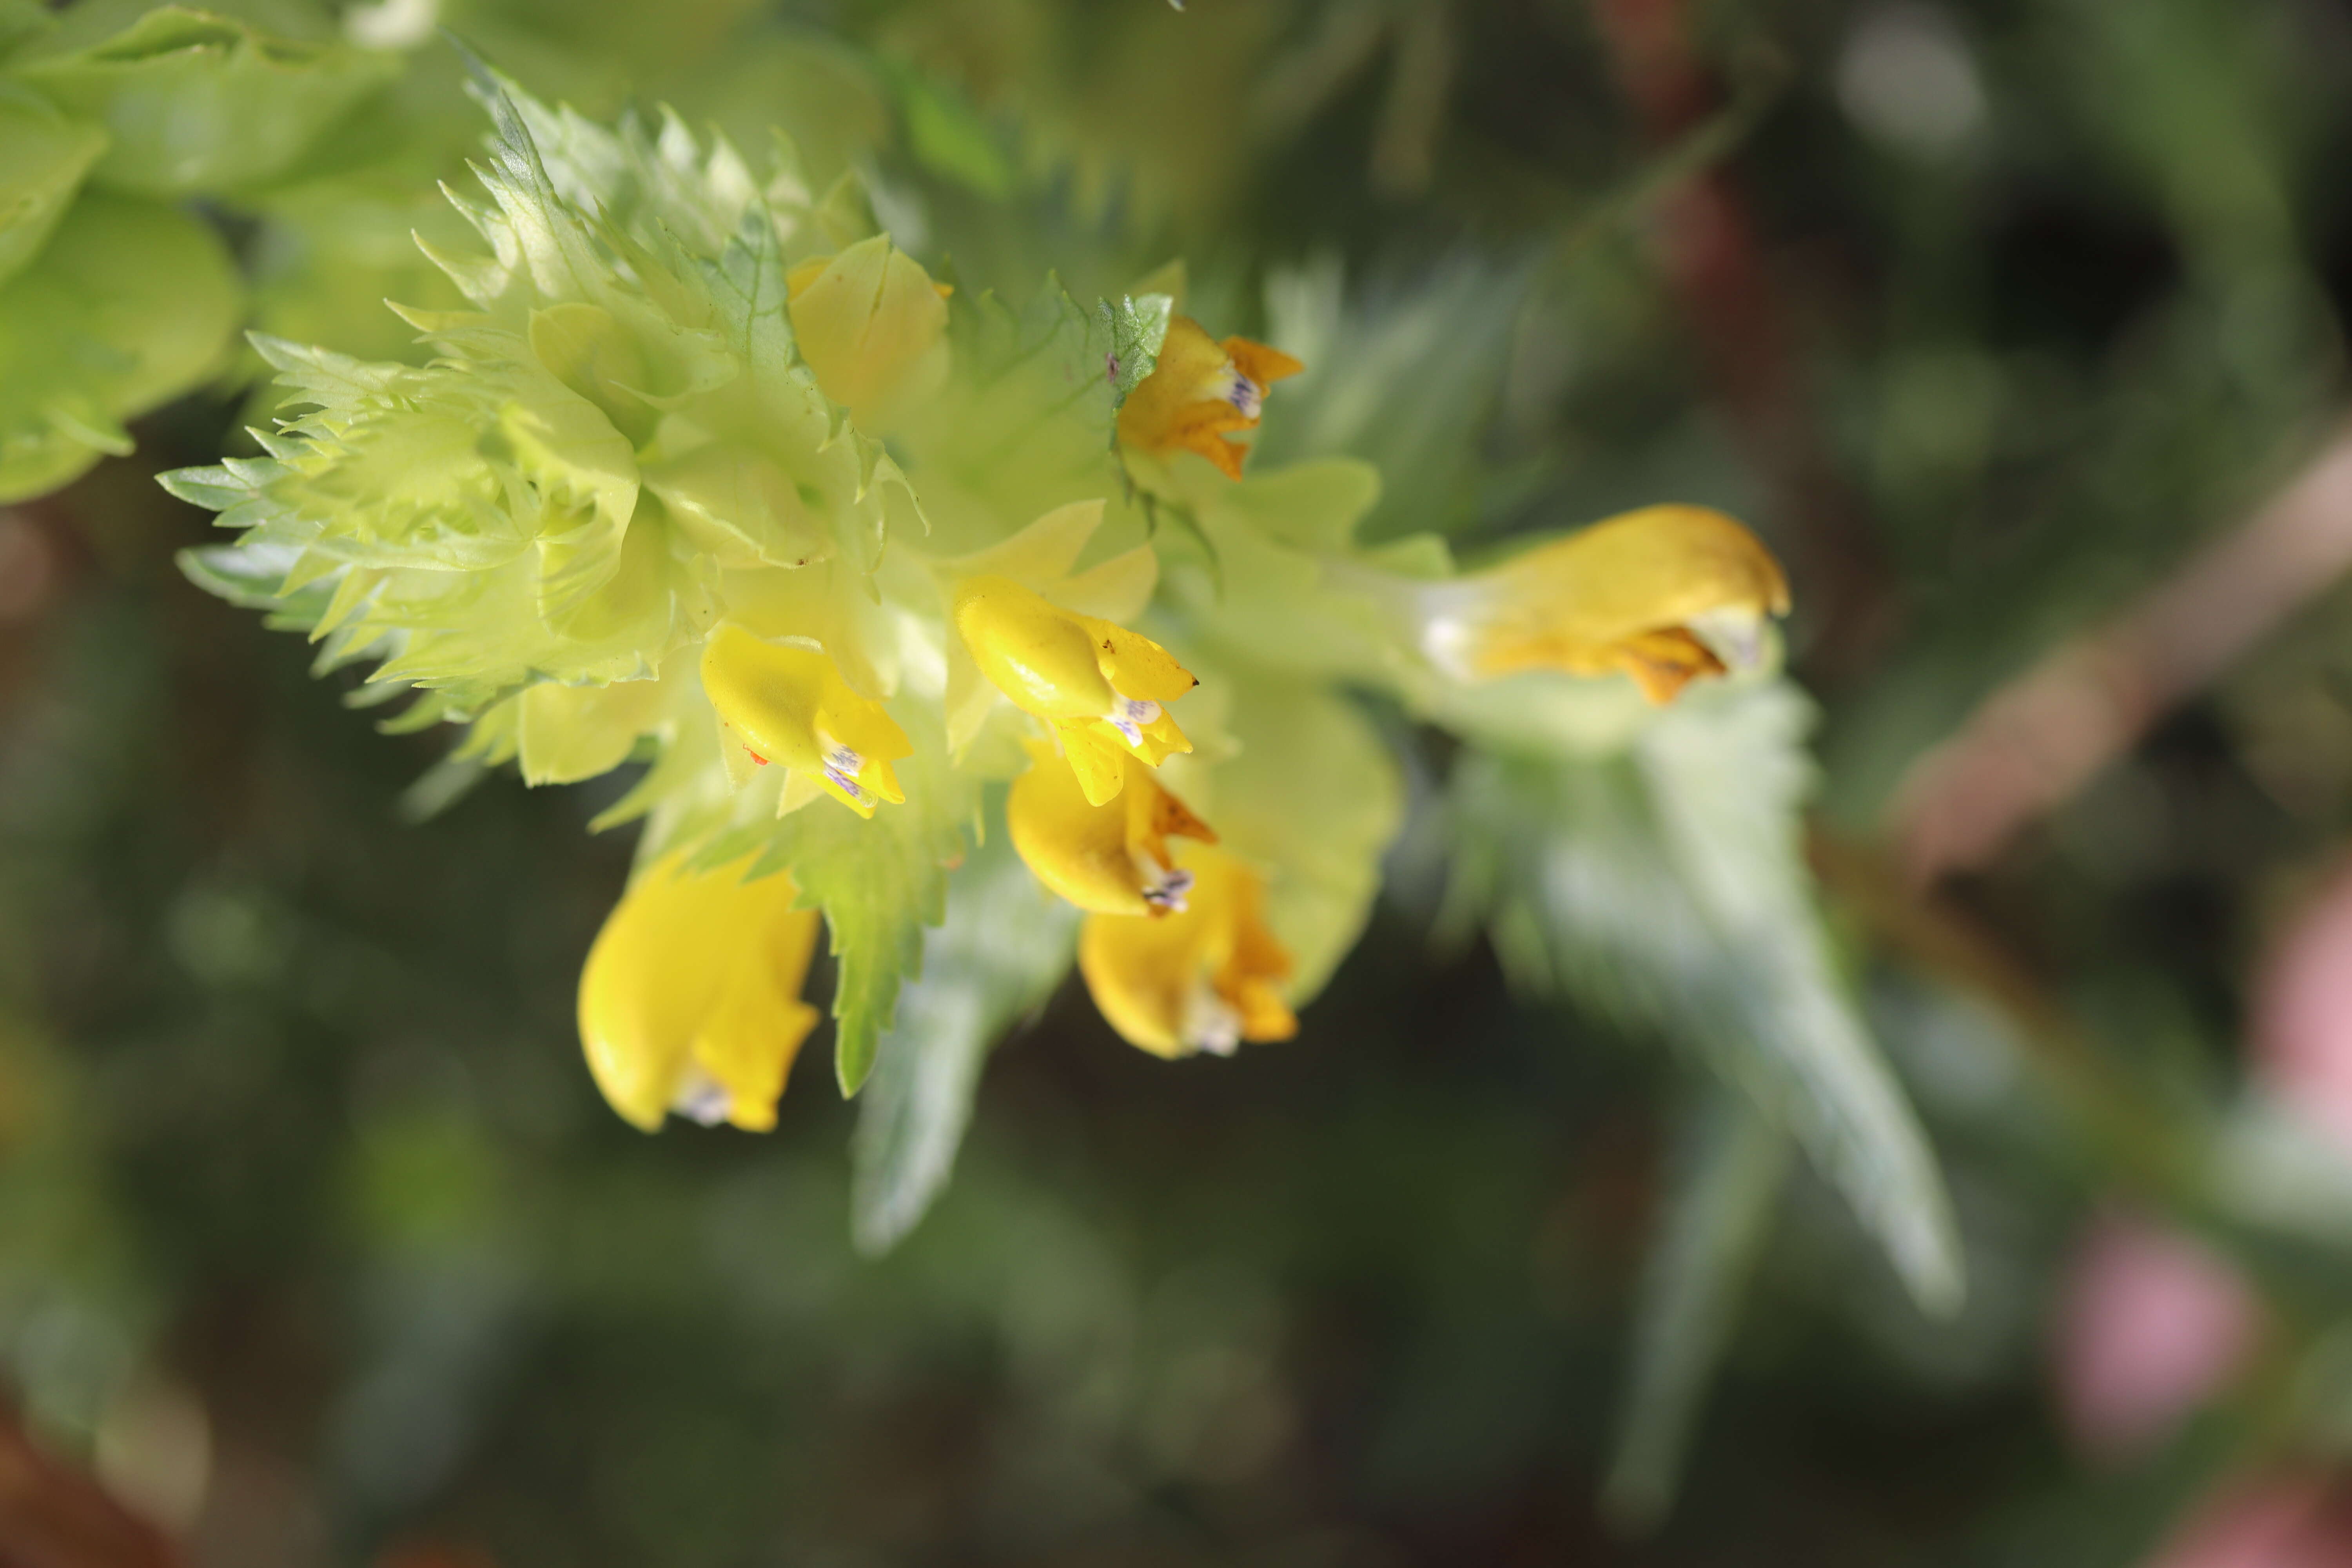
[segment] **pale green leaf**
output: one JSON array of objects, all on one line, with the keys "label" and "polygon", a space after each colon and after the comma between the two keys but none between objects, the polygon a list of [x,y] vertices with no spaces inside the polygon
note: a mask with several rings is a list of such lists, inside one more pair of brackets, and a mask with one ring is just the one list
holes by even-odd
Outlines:
[{"label": "pale green leaf", "polygon": [[1307,367],[1269,396],[1254,460],[1261,466],[1349,454],[1379,465],[1385,486],[1362,531],[1367,543],[1427,531],[1451,531],[1475,521],[1486,508],[1480,488],[1493,484],[1496,470],[1482,446],[1510,362],[1528,274],[1463,260],[1408,285],[1375,283],[1347,291],[1336,262],[1278,274],[1268,283],[1269,341]]},{"label": "pale green leaf", "polygon": [[1961,1258],[1948,1197],[1924,1132],[1834,972],[1801,853],[1800,812],[1813,775],[1802,745],[1811,709],[1790,687],[1695,688],[1623,751],[1595,755],[1466,753],[1456,772],[1454,800],[1457,907],[1483,914],[1501,958],[1521,983],[1564,993],[1635,1032],[1654,1033],[1696,1054],[1794,1134],[1852,1205],[1925,1310],[1953,1310],[1961,1294]]},{"label": "pale green leaf", "polygon": [[1635,1306],[1633,1357],[1603,1496],[1608,1510],[1622,1527],[1640,1531],[1656,1524],[1671,1503],[1696,1418],[1735,1323],[1742,1297],[1765,1244],[1788,1171],[1788,1136],[1743,1100],[1719,1089],[1706,1094],[1686,1132]]},{"label": "pale green leaf", "polygon": [[866,1087],[855,1148],[854,1229],[860,1247],[871,1254],[887,1250],[914,1227],[946,1184],[965,1130],[984,1060],[1003,1033],[1044,1003],[1070,966],[1078,921],[1076,909],[1043,892],[1000,829],[956,872],[949,885],[946,920],[926,938],[920,977],[908,984],[898,998],[896,1022],[880,1042],[872,1078]]}]

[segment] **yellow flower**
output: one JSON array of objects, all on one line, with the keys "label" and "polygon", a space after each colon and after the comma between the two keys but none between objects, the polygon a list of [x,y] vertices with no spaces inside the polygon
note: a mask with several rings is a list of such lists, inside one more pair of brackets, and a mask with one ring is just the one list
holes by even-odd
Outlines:
[{"label": "yellow flower", "polygon": [[948,373],[946,286],[935,284],[920,265],[893,246],[887,236],[877,236],[794,268],[786,279],[789,315],[799,351],[828,397],[845,405],[861,426],[885,423],[893,413],[938,391]]},{"label": "yellow flower", "polygon": [[1669,504],[1631,511],[1532,550],[1494,569],[1423,589],[1422,645],[1433,662],[1457,679],[1475,681],[1542,668],[1591,677],[1622,670],[1654,702],[1667,702],[1693,679],[1754,663],[1760,655],[1762,621],[1789,610],[1788,584],[1778,563],[1751,532],[1720,511]]},{"label": "yellow flower", "polygon": [[1184,867],[1194,875],[1184,911],[1152,920],[1095,913],[1084,922],[1078,950],[1079,966],[1098,1010],[1121,1036],[1142,1049],[1171,1058],[1201,1051],[1230,1055],[1241,1041],[1280,1041],[1295,1035],[1297,1022],[1276,987],[1292,971],[1291,956],[1262,922],[1263,885],[1256,872],[1221,849],[1188,849]]},{"label": "yellow flower", "polygon": [[966,578],[957,584],[952,608],[956,626],[980,672],[1014,705],[1053,725],[1088,803],[1099,805],[1116,797],[1123,785],[1129,754],[1155,767],[1170,754],[1192,751],[1191,743],[1164,708],[1199,684],[1160,645],[1113,623],[1064,610],[1008,577],[984,575]]},{"label": "yellow flower", "polygon": [[1118,411],[1118,438],[1131,448],[1163,457],[1181,449],[1192,451],[1208,459],[1229,478],[1239,479],[1245,449],[1224,439],[1227,433],[1253,429],[1258,426],[1263,401],[1272,382],[1299,374],[1306,367],[1291,355],[1239,337],[1229,337],[1220,345],[1192,318],[1178,316],[1171,321],[1154,371],[1136,387]]},{"label": "yellow flower", "polygon": [[701,660],[701,682],[721,721],[723,747],[731,769],[746,760],[754,766],[775,763],[870,819],[878,802],[904,803],[890,761],[911,754],[912,745],[881,704],[859,695],[845,683],[830,657],[810,648],[768,642],[734,623],[724,623],[709,637]]},{"label": "yellow flower", "polygon": [[689,873],[683,856],[671,856],[645,871],[615,906],[593,945],[580,980],[578,1025],[592,1075],[614,1110],[640,1129],[655,1131],[671,1110],[709,1125],[724,1120],[749,1131],[769,1130],[792,1062],[819,1014],[798,997],[812,955],[820,916],[814,910],[793,910],[796,888],[786,873],[742,881],[743,863],[716,872]]},{"label": "yellow flower", "polygon": [[1213,844],[1217,837],[1132,756],[1118,759],[1127,775],[1119,798],[1099,805],[1088,800],[1071,767],[1043,742],[1032,743],[1037,761],[1012,787],[1005,805],[1010,836],[1016,849],[1044,886],[1083,910],[1115,916],[1161,916],[1184,910],[1195,874],[1173,866],[1167,840],[1179,836]]}]

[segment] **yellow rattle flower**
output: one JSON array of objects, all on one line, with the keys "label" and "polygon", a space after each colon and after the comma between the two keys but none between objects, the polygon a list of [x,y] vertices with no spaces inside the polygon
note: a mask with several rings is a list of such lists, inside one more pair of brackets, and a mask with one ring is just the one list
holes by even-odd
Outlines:
[{"label": "yellow rattle flower", "polygon": [[1122,1037],[1141,1048],[1170,1059],[1201,1051],[1230,1055],[1240,1043],[1286,1040],[1297,1032],[1297,1020],[1277,988],[1293,970],[1291,956],[1262,921],[1263,885],[1257,873],[1221,849],[1188,849],[1184,867],[1193,877],[1183,910],[1151,920],[1101,914],[1089,915],[1081,931],[1078,963],[1097,1009]]},{"label": "yellow rattle flower", "polygon": [[700,665],[703,688],[718,713],[730,767],[778,763],[869,819],[879,802],[903,803],[905,797],[889,763],[912,753],[912,745],[881,704],[859,695],[848,686],[829,657],[812,648],[769,642],[730,621],[717,627],[706,643]]},{"label": "yellow rattle flower", "polygon": [[684,856],[672,856],[646,869],[615,905],[592,947],[579,984],[578,1024],[589,1068],[604,1098],[624,1119],[650,1132],[673,1110],[709,1126],[724,1121],[749,1131],[767,1131],[775,1123],[775,1106],[797,1051],[819,1016],[800,996],[821,920],[815,910],[794,910],[795,886],[786,873],[743,881],[744,864],[698,875],[687,870]]},{"label": "yellow rattle flower", "polygon": [[1621,670],[1654,703],[1668,702],[1692,679],[1757,662],[1765,616],[1787,614],[1790,595],[1780,566],[1751,532],[1722,512],[1693,506],[1664,505],[1630,511],[1528,552],[1496,568],[1421,589],[1422,647],[1433,662],[1455,679],[1476,681],[1542,668],[1591,677]]},{"label": "yellow rattle flower", "polygon": [[1081,909],[1110,916],[1160,916],[1184,910],[1195,873],[1173,866],[1168,838],[1181,836],[1213,845],[1217,836],[1132,756],[1118,760],[1128,775],[1118,798],[1104,804],[1090,803],[1071,767],[1043,742],[1034,742],[1034,765],[1013,784],[1006,802],[1007,828],[1016,849],[1044,886]]},{"label": "yellow rattle flower", "polygon": [[1271,383],[1303,372],[1303,363],[1279,351],[1236,336],[1217,343],[1192,318],[1172,318],[1155,367],[1121,405],[1118,421],[1119,440],[1131,448],[1163,458],[1178,450],[1191,450],[1208,459],[1230,479],[1239,479],[1246,449],[1225,439],[1228,433],[1254,429],[1259,424],[1263,402]]},{"label": "yellow rattle flower", "polygon": [[1199,682],[1159,644],[1113,623],[1064,610],[1008,577],[985,575],[965,578],[955,587],[954,622],[981,674],[1017,707],[1052,724],[1088,803],[1098,806],[1118,795],[1126,779],[1125,759],[1131,754],[1154,768],[1170,754],[1192,751],[1190,742],[1165,709]]}]

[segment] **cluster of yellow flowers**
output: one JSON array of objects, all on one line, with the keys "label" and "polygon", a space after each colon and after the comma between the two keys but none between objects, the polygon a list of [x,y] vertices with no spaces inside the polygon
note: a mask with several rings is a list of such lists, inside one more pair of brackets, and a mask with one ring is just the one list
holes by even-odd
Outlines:
[{"label": "cluster of yellow flowers", "polygon": [[1360,931],[1402,808],[1397,766],[1348,689],[1387,693],[1414,716],[1474,731],[1475,690],[1626,674],[1652,701],[1764,653],[1764,618],[1786,608],[1780,569],[1745,529],[1699,508],[1652,508],[1464,575],[1433,537],[1368,547],[1353,538],[1379,476],[1346,458],[1255,472],[1245,459],[1275,385],[1312,370],[1275,347],[1211,333],[1155,291],[1082,310],[1050,282],[1022,310],[941,283],[876,226],[854,181],[812,192],[786,144],[765,174],[677,125],[600,127],[491,83],[490,206],[459,203],[489,254],[429,253],[469,299],[466,312],[404,312],[438,356],[421,369],[261,341],[292,395],[261,456],[167,479],[246,536],[187,559],[197,581],[311,631],[330,664],[372,659],[380,689],[417,693],[396,724],[465,723],[465,755],[553,784],[650,763],[605,823],[644,818],[638,873],[593,946],[581,984],[578,1024],[596,1082],[622,1116],[650,1130],[671,1113],[763,1129],[817,1013],[800,999],[822,919],[839,959],[837,1070],[845,1089],[861,1084],[972,836],[1001,828],[1044,889],[1085,911],[1074,958],[1104,1018],[1134,1045],[1169,1058],[1283,1038]]}]

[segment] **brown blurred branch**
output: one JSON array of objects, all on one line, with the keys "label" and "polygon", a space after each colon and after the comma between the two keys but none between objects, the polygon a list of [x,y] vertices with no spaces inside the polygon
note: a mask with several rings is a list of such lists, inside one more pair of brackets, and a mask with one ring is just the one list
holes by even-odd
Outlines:
[{"label": "brown blurred branch", "polygon": [[2202,687],[2352,565],[2352,426],[2346,427],[2245,524],[2211,544],[2108,626],[2061,647],[1990,696],[1960,731],[1915,763],[1890,807],[1899,860],[1917,883],[1985,864],[2030,823],[2066,801],[2175,703]]},{"label": "brown blurred branch", "polygon": [[13,1416],[0,1414],[0,1568],[184,1568],[184,1559],[162,1532],[127,1511],[94,1482],[37,1447]]}]

